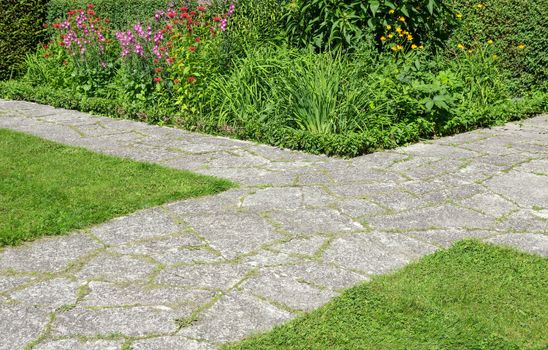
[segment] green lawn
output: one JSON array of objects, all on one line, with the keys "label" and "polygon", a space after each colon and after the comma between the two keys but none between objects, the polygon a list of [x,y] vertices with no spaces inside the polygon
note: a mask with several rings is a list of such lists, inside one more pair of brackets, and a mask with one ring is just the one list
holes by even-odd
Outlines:
[{"label": "green lawn", "polygon": [[276,328],[272,332],[245,340],[241,343],[227,346],[223,349],[319,349],[520,349],[548,349],[548,259],[474,241],[462,241],[449,249],[437,252],[393,274],[374,278],[371,282],[347,290],[343,295],[316,311]]},{"label": "green lawn", "polygon": [[89,226],[136,210],[161,204],[169,201],[220,192],[233,186],[230,182],[214,178],[166,168],[160,166],[127,160],[98,154],[79,148],[65,146],[21,133],[0,129],[0,246],[15,244],[22,241],[45,235],[56,235],[66,233],[72,230]]}]

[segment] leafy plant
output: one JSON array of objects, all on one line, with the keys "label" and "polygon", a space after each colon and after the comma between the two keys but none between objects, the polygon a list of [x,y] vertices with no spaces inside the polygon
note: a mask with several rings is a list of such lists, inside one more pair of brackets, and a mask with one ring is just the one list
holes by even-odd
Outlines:
[{"label": "leafy plant", "polygon": [[26,55],[34,53],[39,43],[47,38],[43,26],[46,16],[46,8],[47,0],[1,0],[0,6],[0,80],[12,78],[19,76],[24,70],[24,62]]},{"label": "leafy plant", "polygon": [[448,7],[441,0],[429,0],[425,3],[421,0],[368,0],[364,1],[352,0],[290,0],[287,5],[287,10],[284,16],[287,28],[287,34],[294,45],[305,46],[311,45],[320,50],[324,50],[336,48],[349,48],[365,41],[375,41],[385,34],[387,26],[396,26],[405,27],[409,32],[414,33],[418,42],[428,43],[435,47],[443,46],[445,40],[450,32],[454,17]]},{"label": "leafy plant", "polygon": [[548,41],[548,24],[546,14],[548,6],[548,0],[502,0],[492,1],[466,0],[446,0],[454,12],[459,18],[459,25],[451,37],[448,46],[454,48],[461,45],[467,49],[474,50],[488,42],[492,42],[493,51],[500,57],[496,64],[511,74],[511,89],[518,95],[527,95],[528,91],[535,90],[548,91],[548,57],[547,53]]}]

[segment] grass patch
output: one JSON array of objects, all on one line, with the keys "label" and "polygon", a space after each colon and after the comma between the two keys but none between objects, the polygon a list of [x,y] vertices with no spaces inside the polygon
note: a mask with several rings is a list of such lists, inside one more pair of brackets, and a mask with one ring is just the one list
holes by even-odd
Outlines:
[{"label": "grass patch", "polygon": [[94,153],[81,148],[70,147],[31,136],[16,132],[0,129],[0,246],[13,244],[45,235],[57,235],[96,224],[121,215],[127,214],[139,209],[155,206],[170,201],[215,193],[231,188],[233,184],[227,181],[163,167]]},{"label": "grass patch", "polygon": [[545,328],[548,323],[548,259],[474,241],[462,241],[447,250],[437,252],[393,274],[374,278],[371,282],[349,289],[338,298],[316,311],[276,328],[269,333],[250,338],[240,343],[226,346],[224,350],[265,349],[482,349],[546,349],[548,345],[548,335]]}]

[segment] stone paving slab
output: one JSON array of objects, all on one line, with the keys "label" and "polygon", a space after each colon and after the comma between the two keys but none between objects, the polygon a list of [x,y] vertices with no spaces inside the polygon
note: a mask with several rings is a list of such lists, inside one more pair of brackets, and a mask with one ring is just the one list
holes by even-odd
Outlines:
[{"label": "stone paving slab", "polygon": [[386,273],[464,238],[475,238],[548,257],[548,116],[541,116],[495,128],[480,130],[358,157],[350,160],[318,156],[246,142],[124,120],[112,119],[25,102],[0,100],[0,126],[102,153],[218,176],[238,182],[241,186],[214,196],[184,200],[137,212],[67,236],[45,238],[0,250],[0,350],[35,349],[169,349],[212,350],[224,343],[266,330],[323,304],[348,287],[369,279],[372,275]]}]

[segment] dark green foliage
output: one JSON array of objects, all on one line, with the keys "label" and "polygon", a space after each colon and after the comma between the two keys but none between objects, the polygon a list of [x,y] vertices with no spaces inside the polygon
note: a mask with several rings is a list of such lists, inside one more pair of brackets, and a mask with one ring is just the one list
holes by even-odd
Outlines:
[{"label": "dark green foliage", "polygon": [[451,249],[439,251],[390,275],[374,277],[372,281],[346,290],[342,295],[321,308],[278,327],[266,334],[255,336],[238,344],[224,346],[224,350],[265,350],[384,349],[388,350],[405,349],[465,349],[492,350],[546,349],[548,345],[546,326],[548,322],[548,294],[547,290],[548,268],[548,259],[474,241],[457,242]]},{"label": "dark green foliage", "polygon": [[24,61],[27,54],[34,52],[38,43],[45,38],[45,32],[43,26],[46,21],[46,8],[47,0],[0,0],[0,80],[16,77],[22,70]]},{"label": "dark green foliage", "polygon": [[[454,17],[442,0],[365,0],[289,0],[287,6],[287,10],[284,16],[288,36],[294,45],[305,46],[312,45],[322,50],[337,48],[341,47],[346,48],[355,46],[362,42],[374,42],[386,31],[384,26],[398,24],[412,33],[417,43],[427,43],[434,47],[442,46],[452,27]],[[401,16],[405,17],[405,22],[397,20]]]},{"label": "dark green foliage", "polygon": [[88,3],[93,3],[95,12],[101,17],[110,19],[112,28],[120,30],[125,29],[128,25],[132,25],[138,20],[145,22],[151,19],[154,15],[155,11],[165,9],[170,1],[166,0],[70,0],[51,0],[49,3],[47,17],[49,23],[52,23],[59,19],[66,18],[67,11],[76,9],[85,8]]},{"label": "dark green foliage", "polygon": [[[230,66],[230,61],[236,57],[244,56],[246,50],[261,46],[267,43],[278,43],[286,40],[284,33],[282,17],[284,12],[283,4],[285,0],[240,0],[235,1],[236,7],[236,11],[230,22],[229,29],[223,37],[222,53],[224,53],[225,65]],[[222,4],[225,0],[217,0],[217,2]]]},{"label": "dark green foliage", "polygon": [[[509,71],[515,82],[514,88],[520,92],[532,89],[548,90],[548,0],[489,0],[480,2],[475,0],[447,0],[455,10],[462,14],[461,23],[451,39],[453,47],[459,43],[463,44],[468,47],[474,48],[479,43],[483,44],[489,40],[493,40],[493,44],[497,49],[497,53],[500,57],[500,64]],[[519,49],[519,44],[524,44],[525,48]],[[478,6],[481,2],[485,7]]]}]

